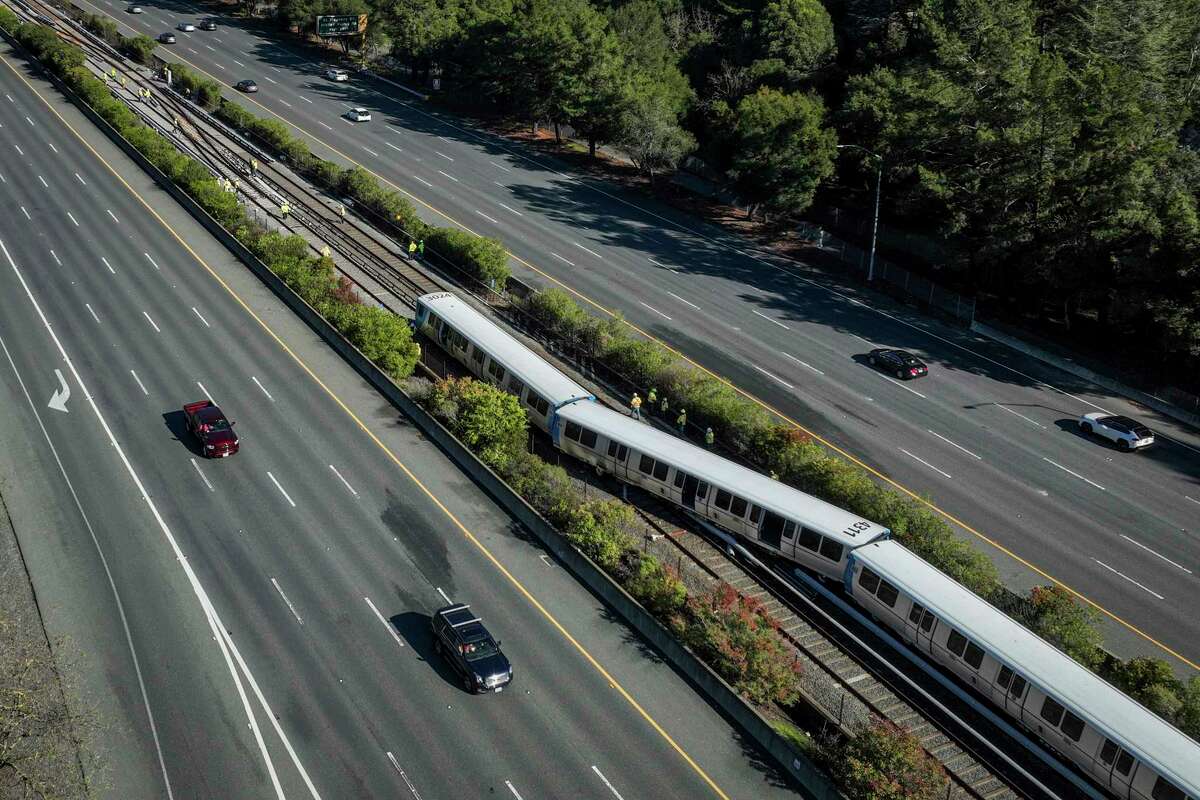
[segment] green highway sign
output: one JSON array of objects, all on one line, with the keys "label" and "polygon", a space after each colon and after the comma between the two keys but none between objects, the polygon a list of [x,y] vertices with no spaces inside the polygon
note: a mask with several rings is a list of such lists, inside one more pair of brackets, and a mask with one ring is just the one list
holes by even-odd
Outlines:
[{"label": "green highway sign", "polygon": [[367,14],[357,15],[321,15],[317,17],[317,35],[324,37],[361,34],[365,32],[367,23]]}]

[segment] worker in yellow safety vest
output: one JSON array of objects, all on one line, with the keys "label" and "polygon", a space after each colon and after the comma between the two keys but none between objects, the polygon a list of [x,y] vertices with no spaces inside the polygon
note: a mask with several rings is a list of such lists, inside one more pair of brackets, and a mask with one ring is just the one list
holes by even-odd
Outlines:
[{"label": "worker in yellow safety vest", "polygon": [[414,257],[416,253],[417,249],[417,245],[415,241],[410,239],[408,247],[408,253],[410,258]]},{"label": "worker in yellow safety vest", "polygon": [[289,203],[285,200],[281,205],[280,209],[282,218],[286,219],[291,210]]},{"label": "worker in yellow safety vest", "polygon": [[639,420],[641,419],[641,410],[642,400],[635,391],[630,402],[631,414],[632,417]]}]

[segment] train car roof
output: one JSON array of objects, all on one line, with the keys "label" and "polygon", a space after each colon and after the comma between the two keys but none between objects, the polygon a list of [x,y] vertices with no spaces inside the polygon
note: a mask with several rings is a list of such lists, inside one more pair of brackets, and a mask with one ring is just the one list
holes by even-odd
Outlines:
[{"label": "train car roof", "polygon": [[[849,547],[856,547],[888,532],[886,528],[780,482],[714,454],[671,434],[595,403],[574,403],[559,409],[559,416],[628,446],[632,449],[677,467],[708,483],[731,490],[738,496],[810,528]],[[853,536],[842,533],[858,522],[866,522],[870,527]]]},{"label": "train car roof", "polygon": [[479,342],[489,355],[554,406],[574,399],[592,397],[592,393],[559,371],[473,307],[452,293],[434,293],[421,296],[418,300],[473,342]]},{"label": "train car roof", "polygon": [[1192,797],[1200,797],[1200,744],[1115,687],[895,541],[876,542],[854,551],[853,557],[923,605],[1040,688],[1066,704],[1076,714],[1135,755]]}]

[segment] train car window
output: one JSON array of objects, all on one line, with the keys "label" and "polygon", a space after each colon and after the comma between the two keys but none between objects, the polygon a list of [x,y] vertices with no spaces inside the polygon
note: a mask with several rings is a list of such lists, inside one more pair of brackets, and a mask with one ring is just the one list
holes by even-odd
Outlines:
[{"label": "train car window", "polygon": [[597,433],[584,427],[580,440],[579,440],[582,445],[590,449],[595,449],[596,447],[598,437]]},{"label": "train car window", "polygon": [[579,441],[582,429],[581,426],[576,423],[568,421],[565,427],[565,437],[574,441]]},{"label": "train car window", "polygon": [[1118,748],[1116,744],[1109,739],[1105,738],[1103,746],[1100,755],[1100,759],[1105,766],[1111,765],[1116,755]]},{"label": "train car window", "polygon": [[731,493],[723,489],[718,489],[715,500],[715,504],[719,509],[727,511],[729,510],[732,499]]},{"label": "train car window", "polygon": [[670,465],[664,462],[656,462],[653,473],[653,477],[659,481],[666,482],[669,473]]},{"label": "train car window", "polygon": [[920,623],[923,614],[925,610],[923,606],[914,602],[910,610],[909,617],[909,621],[915,625]]},{"label": "train car window", "polygon": [[1065,713],[1061,728],[1062,732],[1073,741],[1078,742],[1084,729],[1084,722],[1078,717],[1069,711]]},{"label": "train car window", "polygon": [[981,666],[984,655],[984,651],[972,642],[968,642],[964,659],[966,663],[976,670]]},{"label": "train car window", "polygon": [[951,630],[947,642],[947,649],[956,656],[961,657],[966,649],[967,639],[961,634],[955,630]]},{"label": "train car window", "polygon": [[762,514],[762,508],[755,504],[751,509],[749,520],[752,524],[757,524],[761,518]]},{"label": "train car window", "polygon": [[1126,751],[1122,750],[1114,768],[1116,772],[1124,776],[1128,775],[1133,764],[1134,759],[1132,755]]},{"label": "train car window", "polygon": [[879,600],[890,608],[895,606],[898,596],[898,591],[895,586],[885,581],[881,581],[876,595]]},{"label": "train car window", "polygon": [[502,384],[506,375],[506,371],[504,367],[494,360],[491,360],[488,365],[488,371],[495,379],[498,383]]},{"label": "train car window", "polygon": [[471,353],[472,360],[478,364],[482,365],[484,358],[484,353],[478,346],[474,346]]},{"label": "train car window", "polygon": [[[879,576],[868,568],[864,567],[861,572],[858,579],[858,583],[868,593],[874,595],[880,581]],[[801,539],[803,540],[805,529],[801,529]]]},{"label": "train car window", "polygon": [[548,402],[534,391],[531,390],[527,393],[526,404],[541,416],[546,416],[548,412]]},{"label": "train car window", "polygon": [[[801,527],[798,544],[802,547],[813,552],[818,552],[820,547],[821,538],[819,534],[807,528]],[[860,578],[860,584],[867,586]],[[873,595],[874,589],[869,589]]]},{"label": "train car window", "polygon": [[844,552],[844,546],[828,538],[824,538],[821,543],[820,548],[820,554],[831,561],[840,562]]},{"label": "train car window", "polygon": [[701,500],[706,499],[708,491],[709,486],[708,482],[700,481],[697,488],[697,498]]},{"label": "train car window", "polygon": [[736,496],[734,496],[731,508],[731,513],[738,517],[744,517],[749,503],[744,499]]},{"label": "train car window", "polygon": [[926,611],[921,623],[922,631],[928,633],[933,627],[936,618],[934,614],[928,611]]},{"label": "train car window", "polygon": [[784,525],[783,537],[787,539],[791,539],[794,537],[797,526],[793,521],[787,520]]},{"label": "train car window", "polygon": [[624,463],[626,459],[628,452],[627,446],[618,443],[614,441],[610,441],[608,447],[608,456],[615,459],[618,463]]},{"label": "train car window", "polygon": [[643,454],[641,457],[638,469],[642,472],[648,475],[652,474],[653,472],[655,462],[652,457]]},{"label": "train car window", "polygon": [[512,375],[510,375],[508,386],[510,392],[520,398],[524,390],[525,386],[521,380]]},{"label": "train car window", "polygon": [[1006,666],[1002,666],[998,674],[996,682],[999,687],[1007,691],[1014,676],[1014,672]]},{"label": "train car window", "polygon": [[468,348],[468,343],[466,338],[456,330],[447,326],[444,339],[449,342],[451,346],[465,353]]},{"label": "train car window", "polygon": [[677,469],[675,475],[673,483],[676,488],[682,488],[686,477],[687,477],[687,473]]},{"label": "train car window", "polygon": [[1157,778],[1151,794],[1152,800],[1185,800],[1185,796],[1184,792],[1160,776]]},{"label": "train car window", "polygon": [[1065,711],[1064,706],[1057,701],[1050,697],[1046,697],[1045,701],[1041,710],[1040,716],[1054,727],[1058,727]]},{"label": "train car window", "polygon": [[1015,676],[1008,694],[1016,700],[1020,700],[1023,696],[1027,687],[1027,681],[1020,675]]}]

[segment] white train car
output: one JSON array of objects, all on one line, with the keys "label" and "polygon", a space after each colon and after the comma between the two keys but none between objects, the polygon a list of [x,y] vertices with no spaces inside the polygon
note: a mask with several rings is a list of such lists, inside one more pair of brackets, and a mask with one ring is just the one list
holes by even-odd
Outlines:
[{"label": "white train car", "polygon": [[926,656],[954,673],[1022,726],[1040,738],[1117,797],[1132,800],[1197,800],[1200,796],[1200,744],[895,541],[883,541],[850,552],[843,583],[858,604]]},{"label": "white train car", "polygon": [[580,400],[593,401],[594,397],[589,391],[563,374],[463,300],[450,293],[434,293],[418,297],[415,324],[417,329],[436,342],[476,377],[489,382],[519,397],[532,423],[548,433],[551,414],[561,405]]},{"label": "white train car", "polygon": [[890,535],[887,529],[780,482],[715,455],[684,440],[595,403],[563,404],[553,415],[550,433],[558,448],[625,482],[632,483],[698,514],[724,528],[834,580],[840,580],[852,549]]}]

